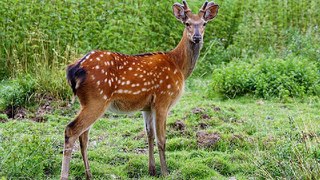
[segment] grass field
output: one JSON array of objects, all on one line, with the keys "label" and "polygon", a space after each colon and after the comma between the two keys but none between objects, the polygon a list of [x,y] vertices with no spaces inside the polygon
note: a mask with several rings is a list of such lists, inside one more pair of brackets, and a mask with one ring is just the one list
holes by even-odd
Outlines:
[{"label": "grass field", "polygon": [[[320,179],[320,118],[319,111],[320,103],[318,98],[310,98],[304,101],[292,99],[290,103],[284,103],[274,100],[267,101],[245,97],[234,100],[225,100],[217,98],[208,101],[206,89],[207,82],[199,79],[189,80],[184,96],[170,114],[167,124],[167,159],[170,172],[168,179],[228,179],[234,177],[238,179]],[[18,178],[29,179],[55,179],[59,177],[63,143],[63,134],[65,126],[75,115],[78,105],[60,107],[64,103],[51,101],[47,112],[43,114],[42,122],[35,122],[34,114],[31,110],[25,119],[15,120],[0,124],[0,179],[14,179]],[[88,153],[94,179],[125,179],[129,178],[152,179],[148,174],[148,161],[146,136],[143,129],[144,123],[140,114],[124,115],[119,116],[107,113],[92,127]],[[71,179],[84,179],[84,167],[77,143],[71,165]],[[158,175],[160,174],[159,159],[155,149],[157,170]]]}]

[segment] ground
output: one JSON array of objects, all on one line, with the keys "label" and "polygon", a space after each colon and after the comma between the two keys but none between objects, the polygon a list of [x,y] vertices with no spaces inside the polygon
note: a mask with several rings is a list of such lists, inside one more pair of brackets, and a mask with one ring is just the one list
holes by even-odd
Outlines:
[{"label": "ground", "polygon": [[[167,179],[277,179],[281,178],[294,179],[320,179],[320,174],[320,103],[318,98],[298,99],[293,99],[282,102],[278,100],[264,100],[251,97],[229,100],[207,96],[208,82],[197,79],[187,81],[186,91],[180,101],[171,111],[167,124],[167,161],[170,173]],[[64,137],[63,133],[66,125],[76,115],[79,104],[68,106],[68,103],[46,99],[34,113],[28,112],[21,119],[0,121],[0,179],[23,178],[38,178],[55,179],[59,177]],[[90,140],[88,152],[91,169],[94,179],[125,179],[129,178],[140,179],[166,179],[161,177],[151,178],[148,174],[148,165],[147,142],[143,127],[144,123],[140,113],[129,115],[117,115],[108,113],[95,123],[90,132]],[[84,167],[77,142],[71,164],[70,175],[72,179],[84,179]],[[160,176],[160,166],[157,150],[155,148],[157,172]]]}]

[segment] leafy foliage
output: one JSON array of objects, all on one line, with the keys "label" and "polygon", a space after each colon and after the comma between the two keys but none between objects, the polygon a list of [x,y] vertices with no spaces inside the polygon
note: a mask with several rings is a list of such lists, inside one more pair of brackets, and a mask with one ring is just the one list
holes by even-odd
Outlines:
[{"label": "leafy foliage", "polygon": [[0,110],[4,110],[7,108],[24,106],[30,104],[31,100],[29,98],[33,93],[34,95],[35,84],[35,80],[30,77],[31,76],[27,76],[15,80],[7,81],[3,81],[0,86]]},{"label": "leafy foliage", "polygon": [[213,80],[212,85],[214,90],[229,98],[233,98],[237,96],[248,94],[253,94],[259,97],[267,98],[276,97],[280,98],[295,97],[303,97],[306,95],[320,95],[320,75],[316,63],[303,59],[295,58],[289,59],[266,59],[262,58],[256,61],[252,60],[248,62],[240,61],[234,61],[220,69],[215,70],[213,74]]}]

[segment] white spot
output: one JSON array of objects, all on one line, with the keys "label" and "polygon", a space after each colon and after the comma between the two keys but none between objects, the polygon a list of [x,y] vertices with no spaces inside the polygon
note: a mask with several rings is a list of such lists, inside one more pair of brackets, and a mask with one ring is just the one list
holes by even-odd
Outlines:
[{"label": "white spot", "polygon": [[101,96],[103,94],[103,90],[101,90],[100,93]]},{"label": "white spot", "polygon": [[105,94],[103,97],[104,100],[107,100],[107,96]]},{"label": "white spot", "polygon": [[134,76],[138,76],[138,74],[134,74]]},{"label": "white spot", "polygon": [[140,89],[143,91],[147,91],[147,89],[145,88]]},{"label": "white spot", "polygon": [[142,76],[144,75],[139,75],[140,78],[144,77]]},{"label": "white spot", "polygon": [[121,93],[123,93],[123,91],[124,90],[120,89],[116,92]]},{"label": "white spot", "polygon": [[103,57],[103,54],[100,54],[100,57]]},{"label": "white spot", "polygon": [[97,85],[99,86],[100,85],[100,81],[97,81]]},{"label": "white spot", "polygon": [[169,76],[166,76],[166,79],[169,79]]},{"label": "white spot", "polygon": [[146,82],[144,82],[144,86],[147,86],[149,84]]},{"label": "white spot", "polygon": [[137,91],[132,93],[136,95],[141,93],[141,91]]},{"label": "white spot", "polygon": [[134,69],[131,67],[128,68],[129,72],[130,71]]},{"label": "white spot", "polygon": [[110,62],[113,67],[114,63],[114,62],[112,61]]},{"label": "white spot", "polygon": [[121,85],[125,85],[126,82],[122,82]]},{"label": "white spot", "polygon": [[104,74],[105,72],[104,68],[103,70],[102,68],[101,73]]},{"label": "white spot", "polygon": [[99,69],[100,67],[98,65],[94,68]]},{"label": "white spot", "polygon": [[130,86],[135,87],[136,87],[136,84],[133,84]]},{"label": "white spot", "polygon": [[171,89],[171,84],[168,84],[167,87],[169,89]]},{"label": "white spot", "polygon": [[164,83],[163,82],[163,80],[160,80],[160,84]]},{"label": "white spot", "polygon": [[107,77],[104,81],[106,83],[108,81]]},{"label": "white spot", "polygon": [[174,72],[175,75],[177,73],[177,69],[175,69]]},{"label": "white spot", "polygon": [[131,85],[129,84],[132,82],[128,81],[126,83],[127,85]]},{"label": "white spot", "polygon": [[93,75],[91,76],[92,80],[95,80],[95,76]]},{"label": "white spot", "polygon": [[107,55],[111,55],[111,53],[109,52],[107,52]]},{"label": "white spot", "polygon": [[111,80],[109,80],[108,83],[111,88]]},{"label": "white spot", "polygon": [[99,57],[95,58],[99,61],[101,60]]}]

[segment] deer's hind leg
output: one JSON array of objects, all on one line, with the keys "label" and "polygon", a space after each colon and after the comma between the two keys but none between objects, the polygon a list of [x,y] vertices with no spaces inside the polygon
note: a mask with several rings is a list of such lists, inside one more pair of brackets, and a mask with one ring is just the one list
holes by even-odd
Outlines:
[{"label": "deer's hind leg", "polygon": [[86,169],[87,178],[91,177],[87,155],[86,151],[88,139],[88,132],[91,126],[104,112],[106,108],[108,103],[99,102],[93,101],[95,102],[86,103],[84,106],[82,103],[82,108],[80,112],[77,116],[72,122],[68,124],[65,130],[65,140],[64,144],[63,157],[61,173],[61,179],[68,179],[70,160],[71,160],[72,150],[74,146],[75,141],[79,138],[81,146],[81,151]]},{"label": "deer's hind leg", "polygon": [[86,179],[91,179],[92,175],[91,175],[89,163],[88,161],[87,150],[89,135],[89,128],[88,130],[84,132],[80,135],[79,140],[80,144],[81,152],[83,159],[85,167],[86,177]]}]

